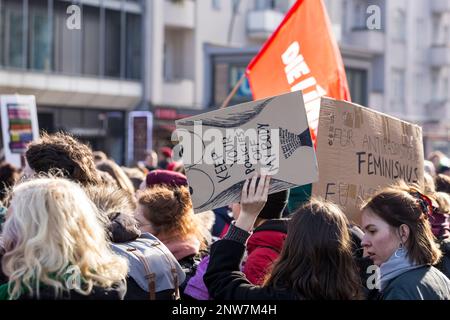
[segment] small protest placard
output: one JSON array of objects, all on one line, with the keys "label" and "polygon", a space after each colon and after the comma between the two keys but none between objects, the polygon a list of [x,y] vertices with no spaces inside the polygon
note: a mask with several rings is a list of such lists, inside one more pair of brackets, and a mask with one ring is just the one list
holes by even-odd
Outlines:
[{"label": "small protest placard", "polygon": [[317,164],[308,126],[303,99],[300,91],[256,101],[242,104],[210,112],[176,121],[177,129],[172,139],[180,142],[174,149],[175,156],[181,156],[185,167],[195,212],[200,212],[228,205],[240,200],[241,190],[245,180],[261,171],[272,176],[269,194],[316,181],[318,177]]},{"label": "small protest placard", "polygon": [[379,188],[391,184],[397,180],[403,180],[408,183],[423,184],[423,154],[422,129],[418,126],[352,103],[322,97],[317,140],[317,156],[320,174],[319,181],[313,184],[312,194],[333,201],[341,207],[349,218],[356,223],[360,223],[360,206]]},{"label": "small protest placard", "polygon": [[26,152],[27,144],[39,138],[39,132],[35,98],[35,96],[6,95],[2,95],[0,98],[3,144],[5,155],[5,160],[20,168],[24,166],[23,154]]}]

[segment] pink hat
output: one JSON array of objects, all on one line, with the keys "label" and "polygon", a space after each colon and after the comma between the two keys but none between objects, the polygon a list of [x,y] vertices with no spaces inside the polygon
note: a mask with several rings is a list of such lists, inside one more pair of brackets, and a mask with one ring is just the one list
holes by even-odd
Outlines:
[{"label": "pink hat", "polygon": [[174,187],[186,186],[188,185],[186,176],[181,173],[173,171],[158,169],[159,170],[154,170],[147,174],[146,179],[146,183],[147,187],[151,187],[158,184],[167,185]]}]

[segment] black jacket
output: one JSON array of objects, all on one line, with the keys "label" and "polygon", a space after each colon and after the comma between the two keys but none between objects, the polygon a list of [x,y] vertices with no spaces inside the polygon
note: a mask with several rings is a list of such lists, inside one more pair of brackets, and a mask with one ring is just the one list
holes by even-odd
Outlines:
[{"label": "black jacket", "polygon": [[236,241],[223,239],[218,241],[212,245],[210,253],[210,261],[206,272],[204,276],[204,281],[208,289],[210,295],[213,299],[224,300],[293,300],[298,299],[293,293],[288,290],[276,290],[270,287],[260,287],[253,285],[247,280],[245,276],[239,269],[245,250],[245,245]]},{"label": "black jacket", "polygon": [[443,255],[441,259],[437,265],[434,266],[438,269],[450,279],[450,239],[444,239],[446,240],[442,240],[438,243]]},{"label": "black jacket", "polygon": [[56,299],[53,288],[49,287],[44,287],[40,289],[40,294],[39,299],[35,297],[31,297],[26,294],[19,297],[18,300],[118,300],[122,299],[121,295],[119,291],[115,289],[108,290],[100,287],[94,287],[92,291],[89,295],[83,295],[72,290],[70,292],[66,292],[61,296]]},{"label": "black jacket", "polygon": [[[132,277],[127,277],[126,282],[127,280],[127,291],[124,300],[148,300],[150,299],[149,292],[146,291],[141,288]],[[172,290],[168,290],[160,291],[155,293],[155,299],[158,300],[174,300],[174,290],[170,289]]]}]

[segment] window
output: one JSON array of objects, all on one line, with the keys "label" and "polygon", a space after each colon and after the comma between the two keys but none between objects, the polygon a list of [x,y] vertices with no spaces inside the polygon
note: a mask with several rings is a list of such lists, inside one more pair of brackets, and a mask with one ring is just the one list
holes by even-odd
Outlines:
[{"label": "window", "polygon": [[126,78],[131,79],[140,79],[141,75],[141,19],[140,15],[132,14],[127,14],[126,21]]},{"label": "window", "polygon": [[228,71],[228,63],[216,62],[214,64],[212,93],[213,97],[213,105],[218,106],[225,100],[229,92],[228,79],[229,76]]},{"label": "window", "polygon": [[393,30],[393,38],[396,40],[404,41],[405,40],[406,32],[406,15],[403,9],[398,9],[394,11]]},{"label": "window", "polygon": [[347,80],[349,85],[352,101],[362,105],[367,105],[368,98],[367,87],[367,70],[362,69],[350,68],[346,68],[346,72]]},{"label": "window", "polygon": [[192,33],[188,31],[181,31],[179,30],[166,28],[164,37],[165,41],[164,46],[164,80],[169,82],[193,78],[193,73],[192,64],[190,60],[186,58],[191,54],[190,48],[193,41]]},{"label": "window", "polygon": [[[425,26],[424,19],[420,18],[419,17],[416,21],[416,35],[424,33],[425,29]],[[424,42],[423,37],[415,37],[416,44],[416,48],[419,50],[424,47]]]},{"label": "window", "polygon": [[[53,71],[64,74],[75,75],[105,76],[110,77],[133,79],[141,79],[141,15],[117,10],[104,9],[100,6],[80,5],[81,11],[81,29],[68,29],[67,24],[67,8],[71,2],[52,0],[0,0],[0,65],[16,68],[25,68],[41,71]],[[28,3],[28,12],[26,22],[24,14],[24,3]],[[132,2],[140,3],[136,0]]]},{"label": "window", "polygon": [[54,44],[54,69],[55,71],[67,74],[81,74],[82,46],[82,39],[81,37],[83,26],[81,30],[75,29],[71,30],[67,28],[66,22],[67,20],[67,15],[66,10],[68,4],[60,1],[54,1],[54,19],[53,24]]},{"label": "window", "polygon": [[396,69],[395,68],[392,72],[392,93],[391,100],[394,105],[402,105],[404,101],[405,89],[405,74],[404,70]]},{"label": "window", "polygon": [[106,10],[105,15],[105,75],[111,77],[120,77],[120,65],[121,61],[120,57],[121,51],[121,21],[120,12],[112,10]]},{"label": "window", "polygon": [[52,52],[51,47],[52,36],[50,27],[51,25],[48,14],[47,0],[38,0],[29,2],[29,36],[28,55],[29,53],[28,62],[29,69],[40,70],[51,70],[51,56]]},{"label": "window", "polygon": [[417,104],[421,104],[423,103],[425,99],[424,98],[423,81],[424,75],[421,73],[417,73],[415,76],[415,84],[414,82],[415,90],[415,100]]},{"label": "window", "polygon": [[2,18],[4,29],[3,34],[4,32],[4,57],[5,65],[10,67],[21,68],[26,67],[25,60],[25,50],[23,42],[25,36],[24,27],[24,19],[22,11],[22,1],[3,0],[2,7]]},{"label": "window", "polygon": [[97,7],[83,6],[83,23],[81,31],[82,33],[82,46],[83,54],[82,73],[89,75],[99,75],[100,73],[100,26],[100,9]]},{"label": "window", "polygon": [[449,92],[449,79],[447,75],[443,77],[442,86],[442,88],[441,92],[442,92],[441,96],[443,100],[447,100],[449,97],[448,90]]},{"label": "window", "polygon": [[434,102],[435,101],[439,100],[439,87],[438,89],[439,83],[439,71],[437,70],[433,70],[431,74],[431,98]]},{"label": "window", "polygon": [[366,13],[367,5],[368,4],[363,1],[358,0],[354,2],[353,13],[353,29],[366,29]]},{"label": "window", "polygon": [[[240,103],[252,100],[252,95],[249,83],[247,78],[245,78],[239,87],[231,101],[234,105],[236,103]],[[229,65],[229,70],[230,73],[229,78],[229,93],[231,91],[240,79],[243,74],[245,74],[246,66]]]},{"label": "window", "polygon": [[440,24],[440,20],[438,16],[434,15],[432,17],[432,44],[434,45],[438,45],[439,43],[439,38]]},{"label": "window", "polygon": [[447,45],[448,44],[450,40],[450,36],[449,25],[446,23],[443,27],[443,36],[442,34],[443,39],[442,43],[445,45]]},{"label": "window", "polygon": [[[235,57],[224,55],[213,58],[212,88],[212,96],[211,105],[220,106],[225,100],[245,72],[246,68],[252,57],[248,56]],[[232,105],[253,100],[250,86],[247,78],[245,78],[232,98],[229,104]]]},{"label": "window", "polygon": [[255,9],[258,10],[272,9],[276,9],[277,5],[276,1],[274,0],[255,0]]},{"label": "window", "polygon": [[221,0],[212,0],[212,8],[215,10],[220,10],[221,8]]},{"label": "window", "polygon": [[447,73],[445,71],[441,71],[436,69],[432,71],[431,80],[431,91],[432,97],[430,98],[434,101],[438,101],[440,102],[448,99],[449,81]]}]

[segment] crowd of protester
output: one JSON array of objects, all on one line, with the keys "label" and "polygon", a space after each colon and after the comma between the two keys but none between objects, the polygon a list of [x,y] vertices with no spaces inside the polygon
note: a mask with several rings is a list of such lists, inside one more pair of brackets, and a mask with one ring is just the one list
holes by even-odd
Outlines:
[{"label": "crowd of protester", "polygon": [[21,169],[3,161],[0,165],[0,300],[55,299],[124,300],[224,300],[311,300],[320,299],[343,300],[450,300],[450,160],[440,152],[433,152],[424,163],[425,177],[423,185],[409,185],[399,182],[379,190],[361,207],[361,225],[351,224],[342,210],[334,204],[318,198],[293,199],[297,194],[291,190],[269,194],[270,177],[262,175],[247,180],[243,187],[240,202],[208,212],[194,212],[187,181],[182,164],[173,160],[171,147],[164,147],[158,152],[149,149],[145,159],[131,168],[121,167],[101,151],[92,151],[89,146],[64,133],[45,135],[29,145],[24,155],[25,165]]}]

